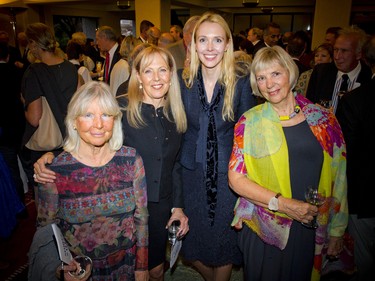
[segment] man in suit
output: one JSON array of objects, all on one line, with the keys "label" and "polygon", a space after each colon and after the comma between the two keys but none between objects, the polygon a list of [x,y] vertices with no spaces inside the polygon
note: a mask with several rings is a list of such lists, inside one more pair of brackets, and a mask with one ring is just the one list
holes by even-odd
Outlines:
[{"label": "man in suit", "polygon": [[375,140],[375,117],[374,113],[375,109],[375,36],[372,36],[365,44],[363,48],[364,59],[371,68],[372,72],[372,79],[358,88],[343,96],[338,106],[336,114],[337,118],[340,123],[346,143],[347,149],[347,167],[348,197],[349,217],[348,230],[354,239],[354,257],[357,268],[356,280],[366,281],[375,280],[375,211],[374,204],[375,192],[373,175],[375,170],[375,151],[373,147]]},{"label": "man in suit", "polygon": [[[363,45],[366,40],[366,35],[364,31],[355,27],[348,27],[340,30],[339,35],[335,42],[334,49],[334,63],[320,64],[315,67],[312,73],[306,93],[306,97],[315,103],[331,108],[335,113],[339,99],[342,95],[342,93],[350,91],[358,87],[371,79],[371,70],[367,65],[361,62],[361,50]],[[346,84],[345,88],[342,86]]]},{"label": "man in suit", "polygon": [[252,54],[254,58],[254,56],[256,51],[264,44],[263,39],[263,30],[257,27],[252,27],[254,28],[249,29],[246,39],[252,43],[254,47],[253,49],[253,53]]},{"label": "man in suit", "polygon": [[296,64],[298,68],[299,72],[299,75],[308,70],[311,69],[311,68],[304,65],[300,60],[300,59],[303,55],[305,52],[307,44],[302,38],[295,35],[293,35],[289,38],[287,46],[286,44],[286,50]]},{"label": "man in suit", "polygon": [[142,20],[140,24],[140,37],[139,35],[137,44],[139,44],[148,42],[148,36],[147,31],[152,27],[154,27],[154,24],[151,22],[147,20]]},{"label": "man in suit", "polygon": [[28,53],[29,53],[27,36],[26,36],[25,32],[19,32],[17,35],[17,39],[20,52],[22,55],[21,60],[15,62],[16,67],[23,70],[23,72],[25,71],[30,64],[29,60],[28,59]]},{"label": "man in suit", "polygon": [[183,40],[180,40],[167,46],[167,48],[171,53],[174,58],[176,63],[177,69],[183,69],[185,65],[190,63],[190,52],[189,48],[192,38],[192,34],[195,26],[200,17],[200,16],[196,15],[191,17],[186,21],[186,22],[183,28]]},{"label": "man in suit", "polygon": [[262,41],[255,46],[254,47],[254,58],[255,56],[257,51],[262,48],[268,46],[266,47],[271,47],[279,44],[278,43],[278,42],[281,37],[281,29],[280,25],[274,22],[269,22],[266,26],[263,31],[263,41]]},{"label": "man in suit", "polygon": [[102,26],[97,30],[96,35],[96,39],[99,49],[106,54],[106,59],[104,65],[103,79],[106,83],[110,84],[110,75],[114,65],[121,59],[121,55],[119,53],[120,46],[117,42],[117,37],[114,31],[111,27],[107,26]]}]

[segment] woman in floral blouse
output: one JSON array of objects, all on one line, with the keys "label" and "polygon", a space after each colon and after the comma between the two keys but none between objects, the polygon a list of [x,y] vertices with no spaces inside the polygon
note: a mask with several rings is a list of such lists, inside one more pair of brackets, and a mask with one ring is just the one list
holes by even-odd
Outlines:
[{"label": "woman in floral blouse", "polygon": [[[64,151],[54,159],[50,167],[56,174],[56,182],[39,185],[37,196],[38,215],[37,219],[40,226],[55,222],[60,228],[68,244],[73,255],[87,255],[93,260],[93,266],[91,276],[91,280],[148,280],[148,217],[146,184],[144,168],[142,159],[134,148],[123,146],[123,136],[121,126],[121,112],[117,102],[106,85],[100,82],[90,82],[80,88],[73,97],[69,105],[66,121],[67,131],[67,137],[64,144]],[[65,271],[66,279],[71,277]]]}]

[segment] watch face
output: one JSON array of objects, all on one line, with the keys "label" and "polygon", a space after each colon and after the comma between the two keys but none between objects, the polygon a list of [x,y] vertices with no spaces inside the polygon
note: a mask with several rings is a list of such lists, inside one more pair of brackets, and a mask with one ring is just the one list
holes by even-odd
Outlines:
[{"label": "watch face", "polygon": [[278,209],[278,199],[274,197],[273,196],[269,202],[269,204],[268,208],[272,211],[277,211]]}]

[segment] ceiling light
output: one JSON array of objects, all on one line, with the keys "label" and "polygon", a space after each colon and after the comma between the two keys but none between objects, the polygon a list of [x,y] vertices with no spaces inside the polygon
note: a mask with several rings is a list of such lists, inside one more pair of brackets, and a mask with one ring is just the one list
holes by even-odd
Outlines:
[{"label": "ceiling light", "polygon": [[242,3],[243,6],[246,7],[255,7],[259,4],[259,0],[243,0]]}]

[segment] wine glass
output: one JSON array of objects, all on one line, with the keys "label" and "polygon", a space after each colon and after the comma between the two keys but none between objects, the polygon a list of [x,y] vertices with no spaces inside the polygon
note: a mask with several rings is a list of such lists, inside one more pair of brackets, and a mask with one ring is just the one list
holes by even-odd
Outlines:
[{"label": "wine glass", "polygon": [[102,63],[101,61],[97,61],[96,64],[96,71],[98,74],[98,79],[100,82],[103,78],[102,77]]},{"label": "wine glass", "polygon": [[[305,191],[305,196],[306,202],[307,202],[318,207],[322,206],[324,203],[326,199],[324,191],[318,192],[318,187],[308,186]],[[314,216],[312,221],[308,223],[304,223],[302,222],[303,225],[310,228],[314,228],[314,229],[318,228],[317,220],[317,216]]]},{"label": "wine glass", "polygon": [[76,265],[76,270],[74,271],[69,271],[69,274],[75,278],[78,279],[82,279],[87,276],[91,274],[92,266],[92,261],[90,257],[86,256],[77,256],[75,257],[74,258],[74,262]]}]

